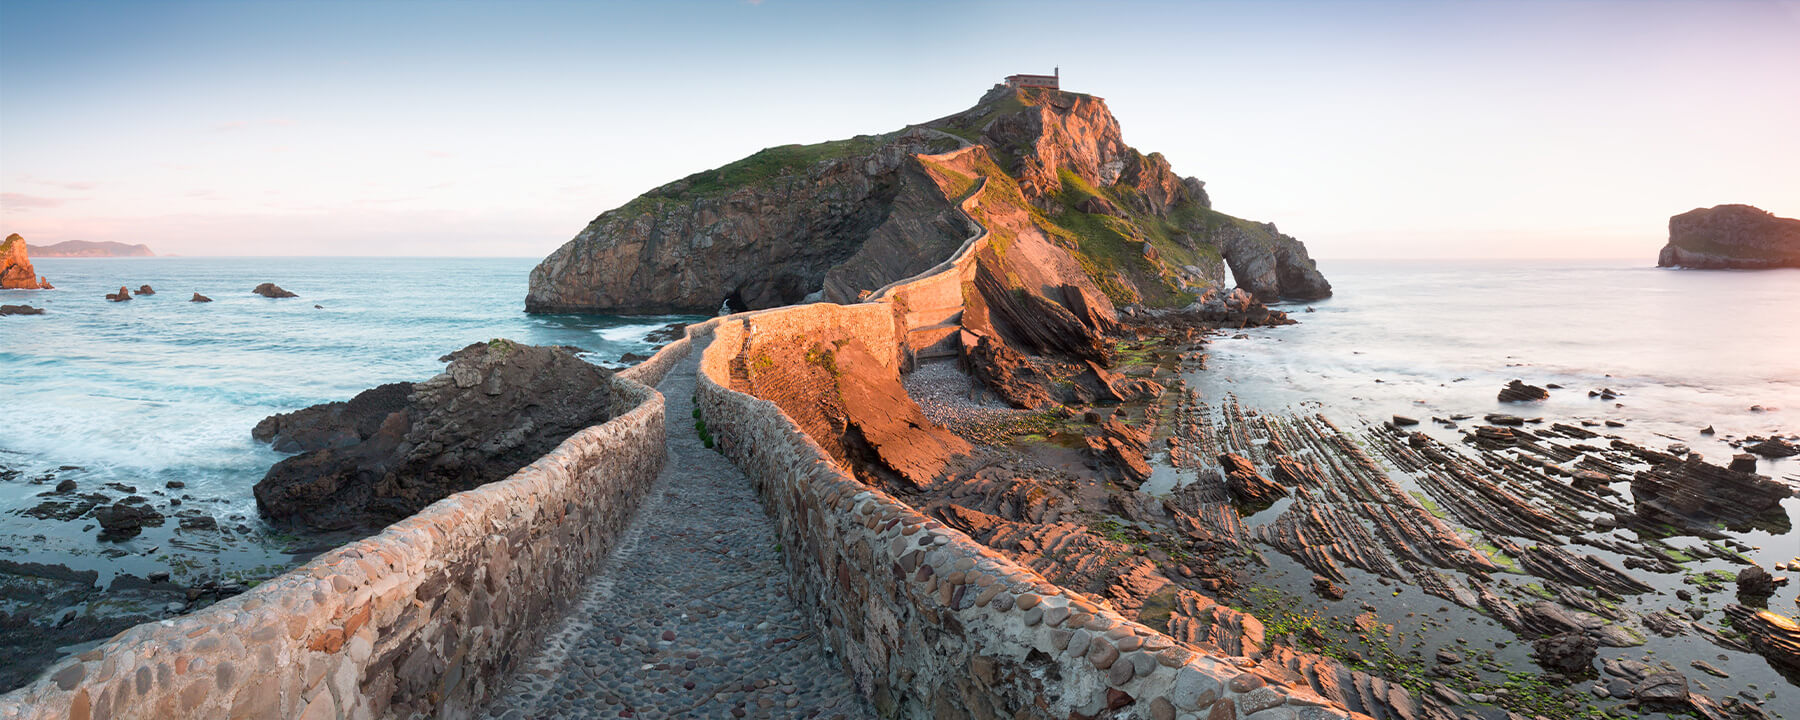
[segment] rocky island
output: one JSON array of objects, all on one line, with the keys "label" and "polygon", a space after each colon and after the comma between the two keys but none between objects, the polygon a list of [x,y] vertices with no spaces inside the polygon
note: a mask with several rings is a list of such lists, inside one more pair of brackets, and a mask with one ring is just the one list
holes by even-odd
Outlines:
[{"label": "rocky island", "polygon": [[1200,179],[1179,177],[1161,154],[1144,154],[1125,143],[1118,123],[1101,98],[1072,92],[1030,92],[999,86],[968,110],[893,132],[825,143],[772,147],[742,160],[669,183],[600,216],[532,271],[526,305],[531,312],[713,313],[724,304],[737,309],[761,309],[816,299],[844,303],[933,267],[955,253],[968,236],[956,207],[972,189],[969,168],[948,169],[966,182],[945,193],[942,170],[915,158],[974,145],[985,149],[980,168],[1006,177],[1006,186],[982,191],[999,202],[991,209],[1021,231],[1042,236],[1086,284],[1120,306],[1179,307],[1227,286],[1227,267],[1239,285],[1264,301],[1325,298],[1332,291],[1300,243],[1269,224],[1242,220],[1214,210]]},{"label": "rocky island", "polygon": [[15,233],[7,236],[4,242],[0,242],[0,289],[52,289],[48,279],[38,276],[29,259],[27,245],[21,236]]},{"label": "rocky island", "polygon": [[1658,266],[1703,269],[1756,269],[1800,267],[1800,220],[1780,217],[1750,205],[1726,204],[1709,208],[1700,208],[1671,217],[1669,223],[1669,242],[1659,253]]}]

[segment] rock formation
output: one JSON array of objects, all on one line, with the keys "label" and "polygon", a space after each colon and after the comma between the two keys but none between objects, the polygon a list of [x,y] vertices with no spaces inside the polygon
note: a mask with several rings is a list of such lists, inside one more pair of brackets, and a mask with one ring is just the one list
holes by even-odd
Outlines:
[{"label": "rock formation", "polygon": [[0,316],[15,315],[40,315],[45,313],[43,309],[27,305],[0,305]]},{"label": "rock formation", "polygon": [[1545,400],[1549,398],[1549,393],[1545,388],[1526,384],[1516,379],[1511,381],[1499,391],[1497,398],[1499,402],[1528,402]]},{"label": "rock formation", "polygon": [[252,293],[256,294],[269,298],[289,298],[298,297],[296,294],[286,290],[272,283],[263,283],[253,288]]},{"label": "rock formation", "polygon": [[1659,253],[1658,266],[1708,269],[1758,269],[1800,266],[1800,220],[1779,217],[1750,205],[1729,204],[1694,210],[1671,217],[1669,224],[1669,242]]},{"label": "rock formation", "polygon": [[0,245],[0,289],[52,289],[47,279],[38,276],[28,257],[27,244],[19,234],[10,234]]},{"label": "rock formation", "polygon": [[810,145],[773,147],[734,163],[669,183],[600,216],[533,270],[526,305],[529,312],[712,313],[724,303],[741,310],[792,304],[810,297],[843,303],[950,258],[970,233],[954,206],[971,188],[967,173],[950,190],[918,156],[974,143],[989,149],[1031,223],[1082,261],[1082,268],[1114,302],[1178,308],[1224,282],[1227,263],[1240,286],[1264,300],[1325,298],[1331,291],[1300,243],[1265,224],[1241,220],[1213,211],[1200,180],[1178,177],[1159,153],[1146,155],[1124,144],[1118,123],[1100,98],[1068,92],[997,87],[970,110],[894,133]]},{"label": "rock formation", "polygon": [[41,257],[74,257],[85,258],[108,257],[150,257],[155,255],[147,245],[139,244],[130,244],[108,241],[89,241],[72,240],[41,246],[31,246],[31,252]]},{"label": "rock formation", "polygon": [[421,383],[393,383],[362,392],[348,402],[325,403],[260,421],[251,434],[280,450],[301,453],[276,463],[253,489],[260,511],[273,521],[318,529],[373,528],[398,520],[445,496],[503,478],[554,448],[571,434],[610,417],[613,400],[610,373],[580,360],[566,348],[525,346],[501,339],[469,346],[441,359],[449,363],[445,372]]},{"label": "rock formation", "polygon": [[156,294],[153,288],[148,284],[142,284],[139,289],[135,291],[135,294],[140,296],[147,295],[154,295]]},{"label": "rock formation", "polygon": [[105,294],[105,298],[110,301],[119,302],[128,301],[132,299],[132,295],[127,287],[121,286],[117,292]]},{"label": "rock formation", "polygon": [[194,292],[190,302],[197,302],[204,303],[214,301],[209,297],[205,296],[197,292]]},{"label": "rock formation", "polygon": [[1713,522],[1722,522],[1731,527],[1751,526],[1765,519],[1779,518],[1780,523],[1786,520],[1779,503],[1794,493],[1788,486],[1765,476],[1711,464],[1694,455],[1684,460],[1663,463],[1631,476],[1631,492],[1636,502],[1638,514],[1653,519],[1669,520],[1692,527],[1704,528]]}]

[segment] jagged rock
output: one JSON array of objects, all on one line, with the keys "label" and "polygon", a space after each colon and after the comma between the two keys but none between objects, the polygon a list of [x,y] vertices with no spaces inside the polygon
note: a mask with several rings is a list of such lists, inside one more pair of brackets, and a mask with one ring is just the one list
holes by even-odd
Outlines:
[{"label": "jagged rock", "polygon": [[117,302],[128,301],[133,298],[127,287],[121,286],[116,293],[110,293],[105,296],[107,300]]},{"label": "jagged rock", "polygon": [[1800,453],[1800,448],[1779,437],[1773,437],[1745,447],[1748,452],[1766,457],[1777,458],[1790,457]]},{"label": "jagged rock", "polygon": [[1765,599],[1776,591],[1775,579],[1768,571],[1757,565],[1751,565],[1739,571],[1736,580],[1737,588],[1740,598],[1760,598]]},{"label": "jagged rock", "polygon": [[253,288],[252,293],[260,295],[267,298],[289,298],[298,297],[297,295],[282,288],[272,283],[265,282]]},{"label": "jagged rock", "polygon": [[1240,502],[1250,505],[1266,505],[1287,494],[1286,489],[1262,476],[1250,461],[1236,454],[1224,453],[1217,457],[1226,477],[1226,485],[1232,496]]},{"label": "jagged rock", "polygon": [[136,295],[152,295],[156,294],[152,287],[148,283],[140,286],[135,292]]},{"label": "jagged rock", "polygon": [[1725,614],[1730,623],[1745,635],[1750,647],[1773,663],[1791,671],[1800,671],[1800,624],[1791,618],[1771,611],[1730,604],[1725,607]]},{"label": "jagged rock", "polygon": [[27,245],[23,238],[16,233],[7,236],[0,244],[0,289],[53,289],[48,281],[38,276],[29,259]]},{"label": "jagged rock", "polygon": [[15,315],[41,315],[45,313],[44,309],[26,305],[0,305],[0,316]]},{"label": "jagged rock", "polygon": [[1715,522],[1723,522],[1732,527],[1744,527],[1760,521],[1784,528],[1787,521],[1779,503],[1794,493],[1787,485],[1763,476],[1713,465],[1696,456],[1677,462],[1665,462],[1634,474],[1631,481],[1632,494],[1639,514],[1678,519],[1692,527],[1703,527]]},{"label": "jagged rock", "polygon": [[1574,676],[1581,676],[1592,672],[1592,665],[1597,655],[1598,643],[1584,632],[1572,630],[1533,640],[1534,657],[1539,664],[1547,669]]},{"label": "jagged rock", "polygon": [[1124,488],[1134,489],[1151,475],[1152,469],[1147,460],[1149,433],[1142,429],[1133,427],[1123,422],[1122,414],[1116,413],[1102,421],[1096,430],[1083,437],[1089,450]]},{"label": "jagged rock", "polygon": [[197,302],[204,303],[214,301],[209,297],[205,296],[197,292],[195,292],[189,302]]},{"label": "jagged rock", "polygon": [[471,345],[442,358],[449,363],[445,372],[419,384],[389,384],[363,392],[349,402],[329,403],[264,419],[252,435],[301,453],[276,463],[254,489],[259,509],[270,520],[320,529],[375,527],[400,519],[447,495],[505,477],[550,450],[574,432],[609,418],[613,399],[609,372],[584,362],[566,348],[525,346],[499,340]]},{"label": "jagged rock", "polygon": [[1521,402],[1540,401],[1548,399],[1549,395],[1548,391],[1544,388],[1536,386],[1528,385],[1516,379],[1509,382],[1498,394],[1498,402]]},{"label": "jagged rock", "polygon": [[1312,590],[1321,597],[1332,600],[1341,600],[1347,595],[1346,590],[1328,578],[1316,574],[1312,578]]},{"label": "jagged rock", "polygon": [[1697,209],[1671,217],[1669,223],[1669,241],[1659,254],[1658,265],[1664,267],[1758,269],[1784,267],[1800,267],[1800,220],[1782,218],[1749,205],[1728,204],[1706,209]]},{"label": "jagged rock", "polygon": [[837,390],[845,415],[843,424],[848,441],[868,446],[877,460],[917,490],[929,488],[953,457],[968,454],[972,448],[966,441],[927,419],[902,386],[897,373],[883,367],[861,342],[852,341],[841,344],[832,355],[834,374],[838,381]]},{"label": "jagged rock", "polygon": [[1733,456],[1729,466],[1730,471],[1745,473],[1754,473],[1757,468],[1757,459],[1754,455],[1747,453],[1738,453]]}]

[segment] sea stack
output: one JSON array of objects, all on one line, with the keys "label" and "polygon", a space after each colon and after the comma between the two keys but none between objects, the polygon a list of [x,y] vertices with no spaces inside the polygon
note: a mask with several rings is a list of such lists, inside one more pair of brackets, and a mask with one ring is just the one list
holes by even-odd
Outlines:
[{"label": "sea stack", "polygon": [[1701,269],[1762,269],[1800,266],[1800,220],[1779,217],[1753,206],[1738,204],[1726,204],[1707,209],[1697,209],[1671,217],[1669,224],[1669,242],[1661,251],[1658,261],[1659,267],[1677,267]]},{"label": "sea stack", "polygon": [[27,255],[27,246],[23,238],[16,233],[8,236],[0,246],[0,289],[52,289],[47,279],[38,276]]},{"label": "sea stack", "polygon": [[272,283],[261,283],[252,290],[253,293],[269,298],[290,298],[297,297],[297,295],[278,286]]}]

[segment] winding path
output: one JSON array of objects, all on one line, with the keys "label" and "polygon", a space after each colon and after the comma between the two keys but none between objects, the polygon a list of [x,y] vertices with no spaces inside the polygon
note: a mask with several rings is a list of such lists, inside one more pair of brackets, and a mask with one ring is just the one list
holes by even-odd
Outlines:
[{"label": "winding path", "polygon": [[874,715],[792,601],[772,526],[749,481],[725,456],[704,447],[693,425],[692,402],[697,366],[708,338],[694,338],[692,350],[657,386],[666,398],[667,463],[610,557],[590,581],[578,605],[547,638],[534,657],[527,658],[490,709],[488,718],[526,720],[541,718],[870,718]]}]

